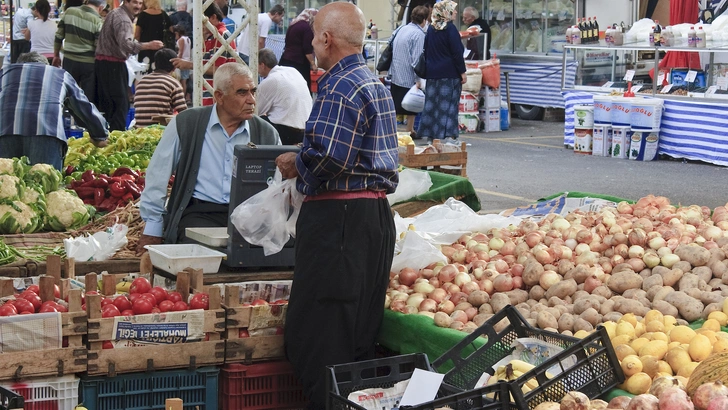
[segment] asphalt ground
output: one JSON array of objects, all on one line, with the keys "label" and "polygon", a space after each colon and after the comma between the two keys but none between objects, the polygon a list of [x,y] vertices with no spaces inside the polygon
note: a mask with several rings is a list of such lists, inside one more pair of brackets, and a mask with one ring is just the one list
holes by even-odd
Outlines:
[{"label": "asphalt ground", "polygon": [[564,145],[564,127],[562,122],[527,121],[514,118],[508,131],[489,133],[460,134],[460,139],[466,142],[468,154],[467,174],[481,201],[482,213],[494,213],[535,202],[539,199],[561,192],[576,191],[607,195],[636,200],[649,194],[661,195],[670,199],[672,204],[690,205],[695,204],[712,208],[728,203],[728,168],[700,162],[669,158],[648,162],[576,154]]}]

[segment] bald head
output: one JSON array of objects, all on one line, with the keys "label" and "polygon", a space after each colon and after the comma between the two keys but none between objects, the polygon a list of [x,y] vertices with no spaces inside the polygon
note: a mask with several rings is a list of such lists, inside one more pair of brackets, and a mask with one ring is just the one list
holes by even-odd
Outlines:
[{"label": "bald head", "polygon": [[342,47],[349,46],[358,50],[362,48],[366,30],[366,22],[363,12],[356,5],[346,2],[336,2],[328,4],[321,8],[316,18],[317,21],[321,21],[321,29],[330,33],[335,41],[340,42]]}]

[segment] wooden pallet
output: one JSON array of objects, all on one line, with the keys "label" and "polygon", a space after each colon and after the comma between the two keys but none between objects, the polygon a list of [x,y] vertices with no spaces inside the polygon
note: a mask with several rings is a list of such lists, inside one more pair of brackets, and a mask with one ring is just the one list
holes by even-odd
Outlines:
[{"label": "wooden pallet", "polygon": [[[221,305],[220,291],[218,287],[202,288],[202,271],[181,271],[177,275],[177,291],[181,293],[185,301],[191,292],[206,291],[210,295],[209,310],[204,311],[204,331],[208,340],[175,344],[109,349],[103,349],[103,342],[113,339],[114,318],[101,318],[101,295],[87,295],[88,333],[88,341],[89,345],[87,375],[107,375],[112,377],[116,374],[166,369],[189,368],[223,364],[225,357],[225,342],[222,338],[222,333],[225,329],[225,311]],[[102,285],[102,294],[110,295],[115,292],[116,281],[113,275],[101,275]],[[86,289],[94,289],[97,285],[97,276],[89,273],[86,277]]]},{"label": "wooden pallet", "polygon": [[[406,146],[406,153],[400,153],[399,158],[399,164],[407,167],[438,171],[467,177],[466,169],[467,161],[466,142],[461,142],[460,152],[434,153],[428,153],[414,154],[414,145],[411,144]],[[437,147],[441,140],[435,139],[432,144]],[[444,167],[461,167],[459,168],[442,168]]]},{"label": "wooden pallet", "polygon": [[241,306],[239,298],[239,286],[230,285],[225,287],[225,301],[223,305],[226,311],[226,330],[224,336],[226,343],[225,363],[234,363],[276,359],[285,357],[283,334],[276,334],[245,337],[240,337],[240,330],[244,329],[251,333],[265,329],[280,329],[284,327],[287,305]]},{"label": "wooden pallet", "polygon": [[[48,275],[39,277],[40,296],[42,301],[54,300],[54,288],[58,283],[61,294],[61,299],[68,299],[68,312],[61,313],[61,332],[63,337],[67,342],[67,347],[51,349],[4,353],[0,354],[0,359],[3,363],[0,367],[0,380],[13,380],[47,376],[60,376],[78,373],[86,371],[87,363],[87,350],[83,339],[87,332],[87,324],[86,315],[82,308],[82,291],[78,289],[70,289],[70,280]],[[12,279],[2,279],[0,283],[0,297],[12,295],[14,291]]]}]

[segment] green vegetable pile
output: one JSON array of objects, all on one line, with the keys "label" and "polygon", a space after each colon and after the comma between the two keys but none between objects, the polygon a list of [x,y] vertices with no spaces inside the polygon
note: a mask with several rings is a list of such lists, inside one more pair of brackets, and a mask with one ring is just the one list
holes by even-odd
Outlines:
[{"label": "green vegetable pile", "polygon": [[13,262],[19,257],[25,256],[20,253],[12,246],[5,244],[0,238],[0,265],[8,264]]},{"label": "green vegetable pile", "polygon": [[0,158],[0,234],[33,233],[43,229],[58,231],[64,231],[77,228],[86,224],[95,211],[93,207],[84,205],[83,201],[72,191],[67,191],[61,187],[62,174],[48,164],[36,164],[31,166],[26,157],[12,159]]}]

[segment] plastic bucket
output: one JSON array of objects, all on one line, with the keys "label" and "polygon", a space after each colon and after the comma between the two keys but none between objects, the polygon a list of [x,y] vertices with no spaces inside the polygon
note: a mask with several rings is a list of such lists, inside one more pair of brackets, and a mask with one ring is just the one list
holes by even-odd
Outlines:
[{"label": "plastic bucket", "polygon": [[575,105],[574,108],[574,125],[576,129],[586,128],[591,129],[594,124],[594,106],[588,105]]},{"label": "plastic bucket", "polygon": [[630,111],[630,124],[632,129],[636,131],[659,131],[660,127],[661,119],[663,108],[663,100],[659,99],[642,99],[633,102]]},{"label": "plastic bucket", "polygon": [[593,130],[592,139],[592,155],[597,156],[610,156],[611,154],[612,126],[608,125],[595,125]]},{"label": "plastic bucket", "polygon": [[613,158],[617,158],[626,159],[628,156],[629,147],[630,143],[629,137],[631,133],[631,128],[623,126],[612,126],[612,134],[611,155]]},{"label": "plastic bucket", "polygon": [[637,100],[637,98],[629,97],[612,97],[611,122],[612,125],[622,127],[631,126],[631,121],[630,112],[633,101]]},{"label": "plastic bucket", "polygon": [[594,131],[591,128],[587,129],[575,129],[575,139],[574,152],[578,154],[582,154],[591,155],[592,151],[592,132]]},{"label": "plastic bucket", "polygon": [[612,123],[611,116],[612,103],[613,97],[600,95],[594,95],[594,125],[609,125]]},{"label": "plastic bucket", "polygon": [[633,130],[630,140],[629,159],[641,161],[651,161],[656,160],[659,141],[659,131],[637,131]]},{"label": "plastic bucket", "polygon": [[500,115],[500,125],[501,131],[504,131],[509,129],[509,110],[506,103],[501,106]]}]

